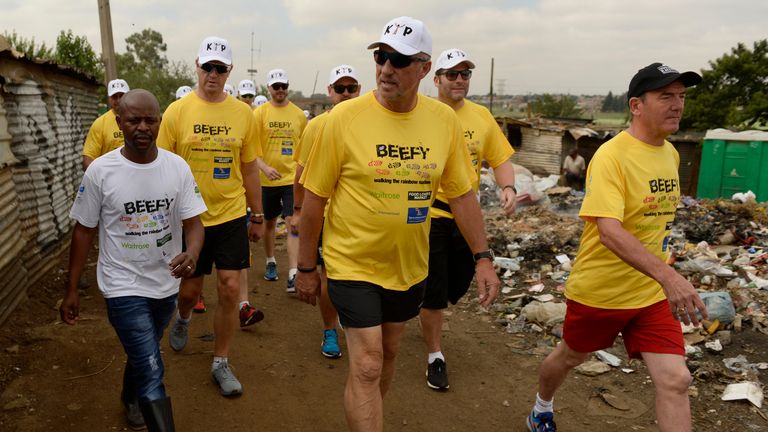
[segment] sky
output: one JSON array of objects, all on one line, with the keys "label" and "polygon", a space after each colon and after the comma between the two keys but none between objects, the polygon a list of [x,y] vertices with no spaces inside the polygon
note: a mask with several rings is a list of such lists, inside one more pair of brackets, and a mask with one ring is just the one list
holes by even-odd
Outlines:
[{"label": "sky", "polygon": [[[125,52],[125,37],[149,27],[163,34],[169,60],[187,62],[193,68],[199,44],[205,37],[214,35],[228,39],[234,51],[234,67],[229,82],[236,86],[240,79],[250,78],[247,69],[259,70],[253,77],[257,84],[264,84],[268,70],[280,67],[288,72],[291,88],[306,94],[326,92],[330,70],[341,63],[356,67],[364,91],[375,88],[375,70],[371,52],[366,46],[378,39],[386,21],[405,14],[424,21],[433,38],[433,60],[445,49],[460,48],[468,53],[476,65],[469,94],[488,94],[491,81],[491,59],[494,59],[493,83],[497,94],[561,93],[574,94],[623,94],[634,72],[657,60],[681,71],[708,69],[710,63],[741,42],[751,47],[753,42],[767,37],[768,0],[390,0],[371,2],[356,0],[208,0],[114,0],[110,2],[115,51]],[[21,36],[53,46],[60,30],[69,30],[88,39],[98,54],[102,51],[97,0],[1,0],[0,31],[15,31]],[[421,85],[421,91],[429,95],[437,94],[431,79],[433,70]]]}]

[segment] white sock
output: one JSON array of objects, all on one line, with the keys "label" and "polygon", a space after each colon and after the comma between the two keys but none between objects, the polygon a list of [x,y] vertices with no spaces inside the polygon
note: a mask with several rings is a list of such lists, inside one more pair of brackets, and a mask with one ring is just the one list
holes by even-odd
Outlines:
[{"label": "white sock", "polygon": [[538,414],[546,412],[553,412],[553,400],[547,401],[542,400],[537,392],[536,399],[536,403],[533,408],[534,414]]},{"label": "white sock", "polygon": [[267,257],[266,259],[266,263],[275,263],[276,265],[276,260],[274,256],[270,257]]},{"label": "white sock", "polygon": [[288,273],[289,277],[289,278],[293,278],[296,274],[297,272],[297,268],[291,268]]},{"label": "white sock", "polygon": [[247,301],[241,301],[239,304],[239,309],[242,309],[244,305],[250,305],[249,301],[245,300]]},{"label": "white sock", "polygon": [[214,356],[214,357],[212,365],[212,371],[216,369],[221,363],[228,363],[228,358],[226,357],[220,357]]},{"label": "white sock", "polygon": [[430,353],[428,355],[428,364],[429,364],[433,363],[436,359],[440,359],[444,361],[445,363],[445,359],[443,353],[440,351],[436,352]]},{"label": "white sock", "polygon": [[185,319],[180,316],[180,313],[177,309],[177,314],[176,319],[180,322],[186,324],[190,322],[191,318],[191,315],[189,318]]}]

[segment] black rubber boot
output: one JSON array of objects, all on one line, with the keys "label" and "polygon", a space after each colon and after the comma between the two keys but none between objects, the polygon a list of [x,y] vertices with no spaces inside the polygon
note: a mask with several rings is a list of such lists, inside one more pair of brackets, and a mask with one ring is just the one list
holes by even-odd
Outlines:
[{"label": "black rubber boot", "polygon": [[131,371],[130,366],[126,364],[123,377],[123,385],[121,399],[126,411],[126,418],[129,428],[133,430],[142,430],[146,429],[145,423],[141,412],[135,390],[131,380]]},{"label": "black rubber boot", "polygon": [[140,401],[139,405],[149,432],[174,432],[175,430],[170,397],[164,399],[149,401]]}]

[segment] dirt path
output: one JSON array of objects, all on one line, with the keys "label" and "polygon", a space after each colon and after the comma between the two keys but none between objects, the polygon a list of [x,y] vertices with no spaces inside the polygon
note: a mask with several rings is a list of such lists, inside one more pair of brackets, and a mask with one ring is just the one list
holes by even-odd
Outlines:
[{"label": "dirt path", "polygon": [[[194,316],[187,348],[181,353],[174,353],[163,339],[167,390],[173,401],[177,429],[181,431],[236,430],[273,431],[346,431],[342,405],[343,388],[347,371],[347,359],[329,360],[320,355],[320,312],[285,293],[286,267],[282,265],[279,282],[263,281],[263,248],[253,246],[255,267],[251,271],[251,299],[267,313],[265,321],[237,333],[230,361],[244,386],[244,396],[234,399],[221,398],[210,378],[212,320],[215,298],[210,281],[206,285],[209,313]],[[106,318],[104,303],[95,286],[94,265],[87,270],[93,286],[82,302],[82,319],[74,328],[58,323],[56,306],[63,284],[63,269],[49,276],[0,330],[0,431],[88,431],[127,430],[119,398],[124,353]],[[395,381],[385,400],[385,429],[389,431],[521,431],[535,394],[538,365],[555,340],[542,334],[508,334],[494,324],[492,315],[478,311],[473,302],[467,301],[451,309],[444,335],[444,349],[448,362],[452,390],[440,394],[426,388],[424,375],[426,360],[417,320],[410,321],[402,343]],[[628,375],[616,370],[593,378],[573,373],[556,399],[557,421],[563,431],[621,430],[655,431],[652,388],[642,364],[631,365],[636,372]],[[718,389],[692,399],[697,431],[731,431],[752,424],[752,430],[768,429],[768,424],[745,404],[718,402]],[[612,409],[597,396],[607,390],[629,405],[629,410]],[[744,343],[765,353],[765,338]],[[278,263],[285,263],[285,256],[278,256]]]}]

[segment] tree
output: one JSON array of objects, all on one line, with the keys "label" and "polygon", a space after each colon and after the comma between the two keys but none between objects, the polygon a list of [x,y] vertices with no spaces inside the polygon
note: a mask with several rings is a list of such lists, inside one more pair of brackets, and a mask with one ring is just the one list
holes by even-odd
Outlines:
[{"label": "tree", "polygon": [[614,97],[611,90],[609,92],[603,101],[601,109],[602,112],[608,112],[612,111],[615,103],[614,101]]},{"label": "tree", "polygon": [[711,70],[702,70],[702,82],[688,91],[686,98],[686,111],[680,124],[684,128],[707,129],[724,127],[739,129],[749,129],[768,122],[768,39],[754,42],[752,51],[742,43],[731,49],[731,53],[709,62]]},{"label": "tree", "polygon": [[70,28],[66,33],[62,30],[57,38],[56,44],[55,59],[57,63],[70,65],[75,67],[94,76],[100,77],[102,74],[102,63],[100,58],[94,51],[87,39],[83,36],[75,36]]},{"label": "tree", "polygon": [[11,47],[13,49],[24,54],[31,59],[45,59],[52,60],[55,56],[54,50],[49,48],[43,43],[39,45],[36,44],[34,38],[30,39],[27,39],[17,34],[15,30],[11,33],[4,31],[2,36],[7,40]]},{"label": "tree", "polygon": [[163,110],[175,99],[175,92],[178,87],[184,85],[191,85],[194,81],[192,72],[187,64],[182,62],[170,62],[165,55],[167,48],[160,33],[151,29],[146,29],[139,33],[135,33],[126,38],[126,53],[117,54],[117,65],[118,75],[127,81],[131,88],[143,88],[153,93],[157,98]]},{"label": "tree", "polygon": [[563,95],[557,96],[549,94],[544,94],[535,98],[531,103],[533,112],[546,117],[578,117],[582,114],[582,110],[577,107],[577,101],[576,97],[568,95]]}]

